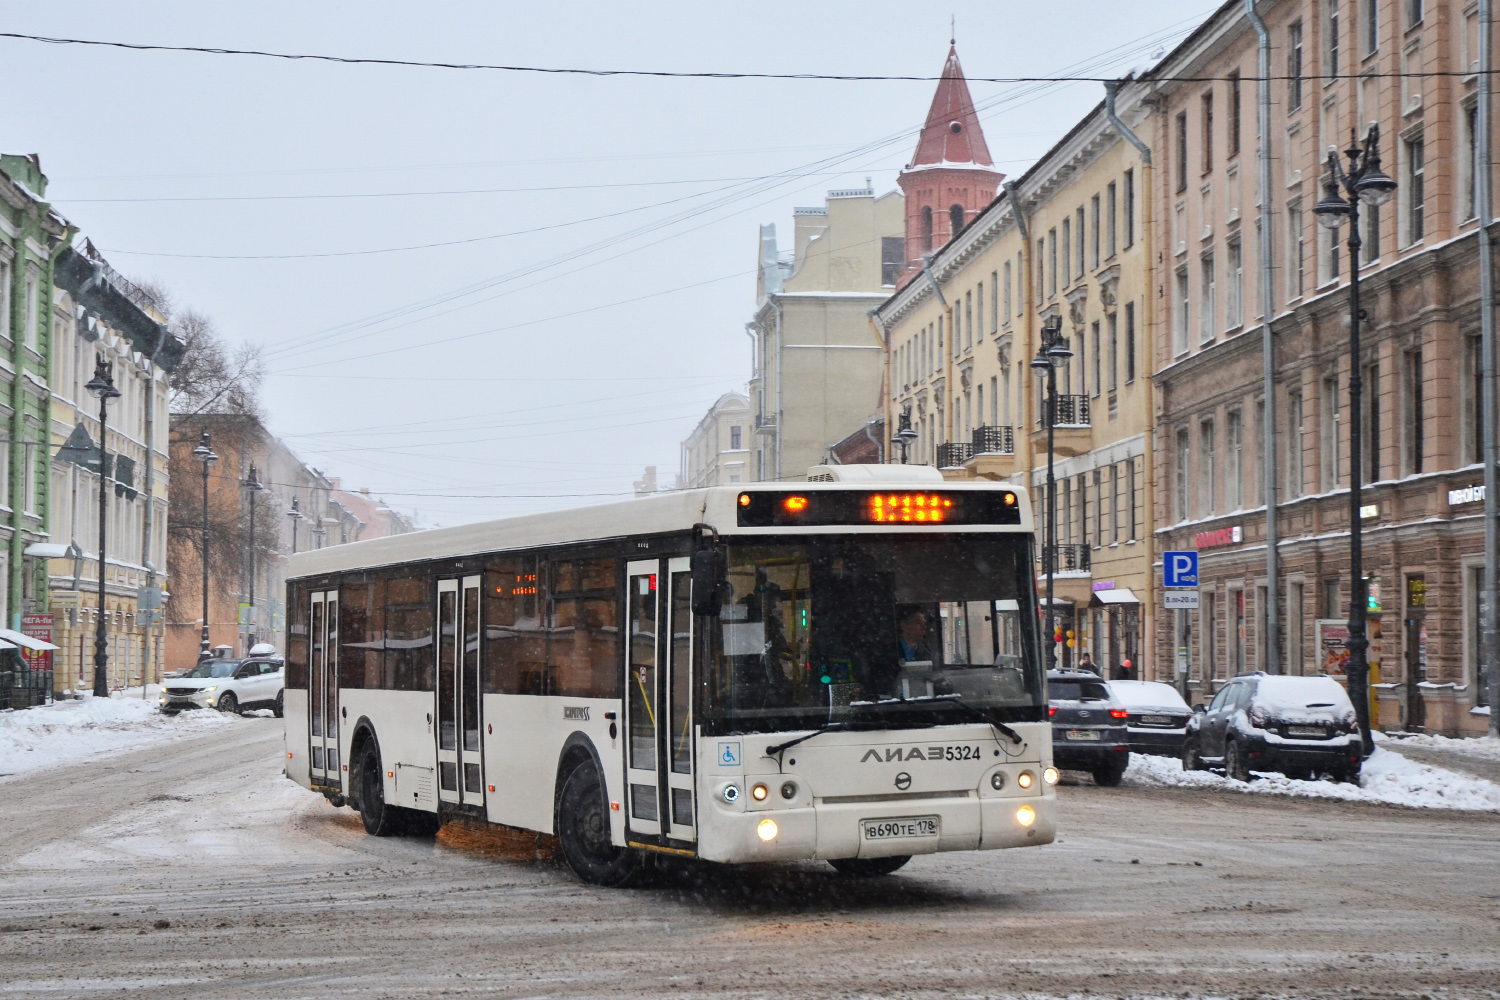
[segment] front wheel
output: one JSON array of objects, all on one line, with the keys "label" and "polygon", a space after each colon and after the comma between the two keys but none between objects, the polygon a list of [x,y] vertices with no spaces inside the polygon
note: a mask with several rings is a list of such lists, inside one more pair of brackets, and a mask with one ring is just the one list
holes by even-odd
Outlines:
[{"label": "front wheel", "polygon": [[233,692],[227,692],[221,696],[218,705],[219,710],[227,714],[239,714],[239,707],[237,699]]},{"label": "front wheel", "polygon": [[635,879],[644,867],[640,851],[612,845],[608,810],[600,777],[593,761],[586,761],[574,769],[566,779],[558,804],[557,834],[563,855],[570,868],[585,882],[602,886],[622,886]]},{"label": "front wheel", "polygon": [[1250,782],[1250,772],[1247,760],[1242,749],[1236,741],[1229,741],[1226,746],[1225,761],[1225,774],[1228,779],[1244,782]]},{"label": "front wheel", "polygon": [[911,856],[897,856],[862,859],[858,858],[838,859],[830,859],[829,864],[842,875],[853,877],[866,877],[881,876],[893,873],[910,861]]},{"label": "front wheel", "polygon": [[278,693],[272,710],[275,718],[282,718],[284,715],[284,691]]}]

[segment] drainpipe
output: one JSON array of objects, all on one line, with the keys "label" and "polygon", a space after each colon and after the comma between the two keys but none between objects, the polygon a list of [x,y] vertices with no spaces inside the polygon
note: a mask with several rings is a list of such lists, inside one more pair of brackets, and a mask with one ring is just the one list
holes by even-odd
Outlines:
[{"label": "drainpipe", "polygon": [[[953,326],[953,307],[947,302],[931,269],[932,254],[927,254],[922,257],[922,270],[942,309],[948,331],[948,346],[940,348],[944,355],[944,369],[946,403],[944,415],[944,443],[951,443],[955,393],[954,375],[952,362],[954,337]],[[886,433],[889,434],[889,422]]]},{"label": "drainpipe", "polygon": [[1493,254],[1490,231],[1493,214],[1491,202],[1491,164],[1490,101],[1492,50],[1490,0],[1478,0],[1480,63],[1477,102],[1477,143],[1479,154],[1476,182],[1476,209],[1480,219],[1479,248],[1481,317],[1483,446],[1485,499],[1484,568],[1484,599],[1481,603],[1482,629],[1481,661],[1488,676],[1489,732],[1492,737],[1500,736],[1500,648],[1497,644],[1497,564],[1500,560],[1500,530],[1496,520],[1500,513],[1500,499],[1497,495],[1497,417],[1496,406],[1497,372]]},{"label": "drainpipe", "polygon": [[1280,674],[1278,609],[1279,601],[1279,534],[1277,517],[1274,350],[1272,323],[1274,303],[1271,209],[1270,42],[1268,30],[1255,10],[1255,0],[1245,0],[1246,13],[1259,37],[1258,55],[1259,159],[1261,196],[1260,215],[1261,226],[1260,243],[1263,321],[1262,332],[1264,419],[1262,430],[1265,458],[1263,463],[1266,515],[1266,537],[1267,607],[1264,611],[1265,637],[1265,670],[1271,674]]},{"label": "drainpipe", "polygon": [[[1141,624],[1143,633],[1136,653],[1146,661],[1138,665],[1137,678],[1157,677],[1155,658],[1155,594],[1154,571],[1156,556],[1156,540],[1151,515],[1155,509],[1154,446],[1156,430],[1153,369],[1143,373],[1146,419],[1143,449],[1142,492],[1147,523],[1143,538],[1148,579]],[[1142,240],[1148,276],[1156,271],[1150,264],[1154,259],[1154,234],[1153,161],[1150,149],[1116,113],[1116,94],[1123,81],[1105,82],[1106,97],[1105,106],[1107,118],[1121,134],[1140,153],[1142,174],[1140,189],[1145,196],[1139,199],[1142,206]],[[1147,279],[1141,330],[1154,331],[1155,304]],[[1153,637],[1151,642],[1144,641],[1147,635]]]},{"label": "drainpipe", "polygon": [[[1022,240],[1023,264],[1017,278],[1017,291],[1022,296],[1023,316],[1021,327],[1024,340],[1024,351],[1018,359],[1013,352],[1013,365],[1021,365],[1016,404],[1016,419],[1027,428],[1037,425],[1039,414],[1032,412],[1030,423],[1022,411],[1025,398],[1032,398],[1036,402],[1036,393],[1026,394],[1024,386],[1030,383],[1027,366],[1035,351],[1033,334],[1034,308],[1032,241],[1030,236],[1029,219],[1014,182],[1008,179],[1002,181],[1002,187],[1011,206]],[[1034,466],[1034,450],[1029,431],[1024,436],[1026,443],[1026,471],[1023,481],[1029,492],[1033,486],[1031,471]]]},{"label": "drainpipe", "polygon": [[[165,324],[158,324],[156,343],[147,360],[147,387],[144,410],[146,457],[143,487],[145,503],[143,523],[143,545],[141,562],[147,572],[147,587],[153,590],[157,588],[157,568],[152,561],[154,518],[154,404],[156,384],[156,358],[164,345],[167,330]],[[144,641],[142,699],[146,699],[146,688],[149,680],[152,662],[154,622],[149,618]]]},{"label": "drainpipe", "polygon": [[[893,408],[891,374],[891,355],[888,331],[880,321],[877,308],[867,311],[867,317],[878,342],[882,345],[883,358],[881,387],[882,409],[884,424],[883,441],[877,442],[878,456],[883,463],[885,455],[889,454],[891,439],[891,428]],[[874,441],[868,422],[865,427],[865,435]]]},{"label": "drainpipe", "polygon": [[782,481],[782,452],[784,423],[783,402],[783,368],[784,348],[783,309],[774,294],[768,298],[775,312],[776,356],[776,415],[774,461],[774,477],[777,482]]}]

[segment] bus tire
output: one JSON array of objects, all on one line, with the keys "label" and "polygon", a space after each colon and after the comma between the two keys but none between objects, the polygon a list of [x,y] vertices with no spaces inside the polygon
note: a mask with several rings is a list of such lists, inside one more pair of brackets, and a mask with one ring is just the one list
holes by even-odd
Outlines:
[{"label": "bus tire", "polygon": [[910,861],[911,855],[861,859],[860,858],[830,859],[829,864],[841,874],[850,877],[866,877],[881,876],[893,873]]},{"label": "bus tire", "polygon": [[640,851],[611,844],[609,814],[601,779],[593,760],[586,760],[575,767],[565,780],[558,804],[557,836],[564,858],[572,870],[586,883],[608,887],[625,885],[637,877],[644,866]]},{"label": "bus tire", "polygon": [[372,740],[365,748],[358,767],[359,793],[359,810],[363,825],[368,834],[382,837],[391,836],[401,832],[401,810],[386,803],[379,751]]}]

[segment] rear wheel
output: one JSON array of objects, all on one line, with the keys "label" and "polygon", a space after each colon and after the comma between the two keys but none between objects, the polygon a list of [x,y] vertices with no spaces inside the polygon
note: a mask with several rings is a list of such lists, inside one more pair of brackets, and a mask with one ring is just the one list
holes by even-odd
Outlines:
[{"label": "rear wheel", "polygon": [[1229,779],[1245,782],[1250,782],[1250,774],[1247,760],[1242,749],[1236,741],[1229,741],[1226,746],[1225,761],[1225,774]]},{"label": "rear wheel", "polygon": [[221,696],[218,706],[219,710],[228,714],[239,714],[239,707],[237,698],[233,692],[226,692]]},{"label": "rear wheel", "polygon": [[862,859],[858,858],[840,859],[830,859],[829,864],[842,875],[853,877],[870,877],[887,875],[896,871],[910,861],[911,855]]},{"label": "rear wheel", "polygon": [[272,710],[273,714],[276,718],[282,718],[284,714],[284,691],[278,693]]},{"label": "rear wheel", "polygon": [[1114,787],[1119,785],[1128,766],[1128,757],[1122,761],[1113,761],[1100,767],[1092,772],[1096,785],[1104,787]]},{"label": "rear wheel", "polygon": [[358,767],[359,793],[359,810],[364,827],[368,834],[375,836],[391,836],[401,832],[401,811],[385,802],[384,795],[384,786],[378,749],[372,742],[364,751]]},{"label": "rear wheel", "polygon": [[621,886],[633,880],[644,868],[640,851],[612,845],[608,810],[600,777],[593,761],[586,761],[574,769],[565,780],[558,804],[557,834],[562,852],[570,868],[585,882],[603,886]]}]

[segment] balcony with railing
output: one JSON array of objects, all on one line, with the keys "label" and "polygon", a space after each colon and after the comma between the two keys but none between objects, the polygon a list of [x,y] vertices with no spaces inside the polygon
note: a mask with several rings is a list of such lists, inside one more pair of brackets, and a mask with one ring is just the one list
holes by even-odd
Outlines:
[{"label": "balcony with railing", "polygon": [[974,429],[971,443],[972,453],[965,463],[966,471],[978,478],[995,480],[1010,477],[1016,470],[1014,429],[1010,426],[986,425]]},{"label": "balcony with railing", "polygon": [[[1090,419],[1090,397],[1083,394],[1061,394],[1056,397],[1056,420],[1053,432],[1055,456],[1072,457],[1087,453],[1092,447],[1092,435]],[[1031,432],[1032,443],[1040,461],[1045,461],[1047,445],[1047,406],[1044,398],[1041,402],[1038,424]]]},{"label": "balcony with railing", "polygon": [[936,465],[940,469],[962,468],[965,464],[974,454],[974,445],[969,442],[950,442],[937,445],[937,460]]},{"label": "balcony with railing", "polygon": [[1051,565],[1054,576],[1065,574],[1085,575],[1091,573],[1091,549],[1087,544],[1057,544],[1051,547],[1043,546],[1038,549],[1041,566],[1040,572],[1045,575]]},{"label": "balcony with railing", "polygon": [[989,454],[1014,455],[1014,435],[1012,426],[981,426],[974,429],[972,443],[975,455]]}]

